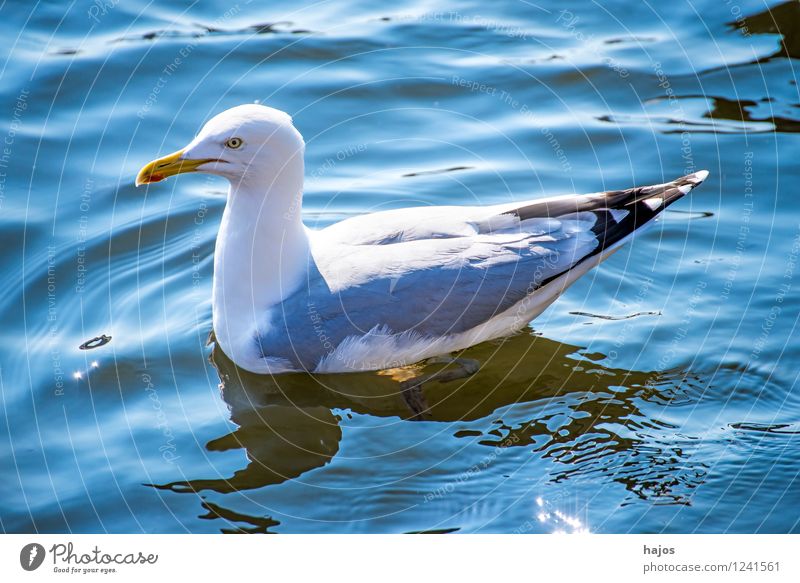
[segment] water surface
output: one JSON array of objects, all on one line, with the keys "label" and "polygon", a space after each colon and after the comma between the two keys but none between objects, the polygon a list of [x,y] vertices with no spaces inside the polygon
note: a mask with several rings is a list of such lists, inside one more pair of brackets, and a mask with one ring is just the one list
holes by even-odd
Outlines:
[{"label": "water surface", "polygon": [[[0,528],[10,532],[797,532],[800,500],[800,394],[797,389],[800,229],[798,146],[800,103],[794,66],[800,58],[800,3],[759,1],[625,2],[440,2],[194,3],[3,4],[3,149],[0,156],[1,317]],[[412,372],[429,379],[417,387],[401,371],[379,374],[260,378],[238,370],[206,341],[211,328],[210,291],[213,244],[227,186],[220,179],[190,175],[137,191],[132,180],[144,162],[185,145],[206,119],[228,107],[256,100],[289,112],[308,143],[304,221],[316,228],[371,210],[441,204],[486,204],[660,182],[700,169],[712,172],[706,184],[669,210],[660,223],[579,282],[524,333],[465,351],[461,364],[429,363]],[[112,341],[90,351],[80,344],[105,333]]]}]

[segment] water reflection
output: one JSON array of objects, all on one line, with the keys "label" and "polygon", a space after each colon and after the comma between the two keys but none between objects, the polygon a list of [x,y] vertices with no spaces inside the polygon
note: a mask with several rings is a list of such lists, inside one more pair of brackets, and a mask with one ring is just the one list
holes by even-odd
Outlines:
[{"label": "water reflection", "polygon": [[[653,98],[646,103],[650,106],[655,106],[653,113],[648,115],[634,115],[622,114],[597,116],[599,121],[617,124],[633,125],[652,124],[663,126],[662,131],[667,134],[684,133],[682,132],[719,134],[724,133],[800,133],[800,120],[794,118],[798,105],[785,103],[774,98],[762,98],[758,100],[725,98],[721,96],[691,94],[679,96]],[[691,113],[685,118],[672,117],[660,113],[659,107],[664,108],[671,98],[687,104],[685,111]],[[691,115],[695,111],[699,113]]]},{"label": "water reflection", "polygon": [[[608,366],[604,355],[582,353],[578,347],[556,342],[529,332],[506,339],[474,347],[450,360],[438,360],[414,367],[365,374],[261,376],[240,369],[216,347],[210,359],[218,371],[222,396],[238,429],[207,442],[207,451],[245,450],[249,463],[228,477],[202,478],[169,482],[154,487],[184,493],[210,491],[222,494],[256,489],[290,480],[329,463],[338,452],[342,438],[341,419],[349,413],[381,417],[398,417],[408,422],[475,422],[475,428],[441,432],[441,439],[468,439],[492,448],[523,448],[563,469],[550,474],[554,484],[579,476],[608,478],[624,486],[632,497],[660,503],[687,504],[693,489],[702,482],[707,466],[691,461],[692,439],[677,435],[677,428],[643,411],[643,406],[666,408],[679,393],[680,379]],[[207,517],[247,522],[241,532],[264,532],[278,523],[270,518],[251,517],[202,501]],[[528,412],[524,421],[518,420],[521,403]],[[584,528],[573,525],[572,531],[579,532]],[[503,421],[504,414],[517,420]]]},{"label": "water reflection", "polygon": [[[723,119],[737,121],[744,123],[771,123],[776,132],[800,132],[800,121],[784,115],[776,115],[772,114],[777,108],[786,107],[779,104],[773,104],[769,98],[763,98],[759,102],[743,99],[739,100],[720,97],[709,97],[712,106],[704,116],[710,119]],[[767,111],[760,115],[753,112],[763,105]],[[788,114],[790,109],[786,108]]]},{"label": "water reflection", "polygon": [[238,526],[230,528],[221,528],[220,531],[226,534],[273,534],[268,529],[281,523],[268,517],[254,517],[227,509],[219,505],[204,500],[200,505],[208,512],[198,518],[209,520],[218,519],[222,519],[230,523],[242,522],[250,526]]},{"label": "water reflection", "polygon": [[781,34],[781,44],[779,50],[774,54],[758,59],[755,63],[763,63],[781,57],[800,58],[800,4],[795,0],[790,0],[753,15],[742,18],[729,24],[733,27],[740,30],[746,34]]},{"label": "water reflection", "polygon": [[[642,113],[617,112],[597,116],[598,121],[627,126],[654,126],[667,135],[688,132],[695,134],[764,133],[800,133],[795,75],[784,76],[777,73],[778,69],[765,66],[780,59],[800,59],[800,2],[792,0],[745,17],[736,6],[735,20],[727,23],[731,30],[745,38],[754,35],[778,35],[779,49],[754,59],[737,63],[727,63],[699,72],[696,78],[704,80],[702,92],[660,94],[648,97],[644,103],[646,111]],[[719,94],[724,85],[715,86],[712,80],[721,71],[732,81],[734,75],[747,75],[745,71],[733,73],[736,68],[750,68],[764,84],[763,89],[758,89],[758,85],[726,87],[727,95]],[[784,61],[791,73],[791,61]],[[791,88],[780,87],[787,80]],[[693,82],[691,77],[681,81]]]}]

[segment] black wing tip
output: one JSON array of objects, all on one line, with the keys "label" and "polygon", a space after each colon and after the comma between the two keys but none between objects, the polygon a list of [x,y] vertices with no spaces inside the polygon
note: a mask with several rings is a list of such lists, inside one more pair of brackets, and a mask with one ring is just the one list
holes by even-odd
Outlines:
[{"label": "black wing tip", "polygon": [[636,188],[619,192],[627,193],[627,200],[610,205],[609,208],[627,210],[628,214],[620,221],[615,220],[612,213],[604,209],[598,209],[594,211],[598,219],[592,230],[600,239],[599,249],[605,249],[616,243],[656,217],[669,206],[680,199],[702,183],[709,175],[708,170],[701,170],[664,184]]},{"label": "black wing tip", "polygon": [[620,207],[631,207],[643,202],[654,201],[658,201],[658,205],[653,207],[653,210],[662,210],[683,197],[705,181],[710,173],[706,170],[702,170],[681,177],[670,182],[650,186],[634,188],[629,191],[632,194],[625,201],[618,205]]},{"label": "black wing tip", "polygon": [[506,211],[502,215],[514,215],[521,221],[533,218],[540,218],[557,217],[568,214],[584,211],[595,211],[601,209],[621,209],[625,210],[645,200],[660,197],[664,200],[659,211],[681,198],[703,182],[709,175],[708,170],[701,170],[666,183],[640,187],[635,187],[623,190],[607,191],[602,193],[551,200],[545,200]]},{"label": "black wing tip", "polygon": [[707,170],[702,170],[684,176],[676,180],[669,184],[665,192],[664,203],[664,208],[688,194],[695,188],[704,182],[710,174]]},{"label": "black wing tip", "polygon": [[700,185],[709,177],[709,170],[700,170],[682,177],[672,182],[677,186],[689,186],[693,188]]}]

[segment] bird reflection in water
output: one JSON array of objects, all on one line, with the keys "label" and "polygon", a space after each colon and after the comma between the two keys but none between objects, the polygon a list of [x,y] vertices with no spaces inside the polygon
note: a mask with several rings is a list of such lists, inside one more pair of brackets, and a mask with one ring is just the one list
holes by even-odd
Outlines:
[{"label": "bird reflection in water", "polygon": [[[221,494],[253,490],[295,479],[311,470],[327,465],[338,453],[342,436],[340,411],[385,418],[398,417],[409,423],[491,421],[491,429],[443,432],[443,438],[469,438],[491,448],[524,447],[540,458],[556,462],[549,480],[558,484],[574,477],[598,474],[624,485],[631,499],[648,500],[654,503],[688,504],[692,490],[703,481],[707,467],[693,462],[683,443],[691,450],[691,439],[676,439],[677,428],[642,412],[643,403],[663,408],[679,395],[682,375],[661,375],[606,366],[603,355],[582,353],[578,347],[556,342],[529,332],[470,348],[451,359],[437,359],[411,367],[373,373],[322,375],[291,374],[275,376],[257,375],[239,368],[216,346],[210,359],[219,373],[221,394],[238,429],[210,441],[205,447],[212,452],[244,449],[249,463],[228,477],[190,479],[162,484],[153,487],[185,493],[215,492]],[[206,518],[248,523],[236,532],[263,532],[279,523],[270,518],[248,516],[202,500]],[[500,410],[521,402],[537,414],[524,422],[507,422],[497,418]]]},{"label": "bird reflection in water", "polygon": [[764,63],[777,58],[800,58],[800,4],[795,0],[790,0],[778,4],[756,14],[746,16],[742,16],[727,24],[747,35],[758,34],[780,35],[780,46],[777,52],[758,59],[755,63]]}]

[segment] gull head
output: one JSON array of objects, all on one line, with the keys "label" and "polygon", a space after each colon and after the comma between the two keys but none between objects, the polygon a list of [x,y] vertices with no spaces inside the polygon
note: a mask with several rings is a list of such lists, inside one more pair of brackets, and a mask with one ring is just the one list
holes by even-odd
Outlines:
[{"label": "gull head", "polygon": [[304,142],[302,136],[293,126],[291,116],[279,110],[256,104],[246,104],[224,111],[208,121],[194,139],[185,148],[146,164],[136,176],[136,186],[160,181],[177,174],[192,172],[200,172],[223,176],[236,186],[261,185],[267,190],[273,183],[299,180],[302,188]]}]

